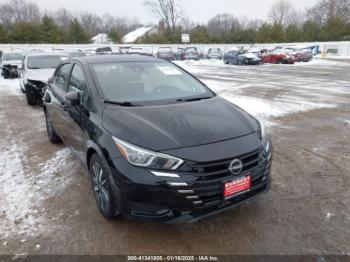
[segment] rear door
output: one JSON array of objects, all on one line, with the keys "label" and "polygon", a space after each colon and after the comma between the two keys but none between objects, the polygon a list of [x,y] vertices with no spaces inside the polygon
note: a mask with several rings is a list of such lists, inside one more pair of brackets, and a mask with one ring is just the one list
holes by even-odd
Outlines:
[{"label": "rear door", "polygon": [[65,96],[67,92],[68,80],[70,75],[71,69],[71,63],[68,62],[61,65],[56,71],[54,75],[52,83],[50,84],[50,88],[52,93],[51,100],[51,105],[49,113],[50,114],[52,123],[56,131],[65,143],[67,139],[65,124],[68,114],[65,110],[66,100]]}]

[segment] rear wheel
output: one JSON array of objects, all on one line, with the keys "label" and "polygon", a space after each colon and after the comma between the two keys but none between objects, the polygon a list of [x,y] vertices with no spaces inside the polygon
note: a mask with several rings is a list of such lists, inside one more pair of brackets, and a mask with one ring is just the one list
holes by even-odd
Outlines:
[{"label": "rear wheel", "polygon": [[45,113],[46,124],[47,134],[50,142],[54,144],[61,143],[62,141],[55,131],[51,121],[50,117],[47,112],[46,110]]},{"label": "rear wheel", "polygon": [[9,77],[9,75],[7,71],[5,70],[4,69],[2,73],[4,78],[4,79],[8,79]]},{"label": "rear wheel", "polygon": [[276,63],[278,64],[282,64],[283,62],[283,60],[282,59],[278,59]]},{"label": "rear wheel", "polygon": [[38,99],[35,91],[27,85],[25,85],[25,92],[28,105],[35,105],[37,103],[37,99]]},{"label": "rear wheel", "polygon": [[224,64],[229,64],[228,60],[225,58],[224,60]]},{"label": "rear wheel", "polygon": [[105,165],[100,157],[96,153],[92,155],[89,166],[89,170],[91,178],[92,187],[95,197],[96,202],[101,213],[104,217],[108,219],[112,219],[118,216],[119,212],[116,207],[114,196],[108,174],[110,173],[109,168]]}]

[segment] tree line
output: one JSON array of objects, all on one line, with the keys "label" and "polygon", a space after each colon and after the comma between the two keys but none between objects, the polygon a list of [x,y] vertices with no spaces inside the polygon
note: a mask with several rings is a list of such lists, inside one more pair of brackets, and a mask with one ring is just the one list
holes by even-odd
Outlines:
[{"label": "tree line", "polygon": [[64,8],[52,12],[48,11],[41,11],[35,3],[24,0],[10,0],[0,6],[0,43],[65,43],[80,44],[89,43],[92,37],[100,33],[107,33],[112,40],[117,43],[121,41],[121,37],[127,33],[142,25],[137,19],[133,18],[113,16],[109,14],[105,14],[101,16],[88,12],[84,12],[74,13]]},{"label": "tree line", "polygon": [[[287,0],[277,0],[270,9],[267,20],[239,18],[230,13],[218,14],[213,17],[205,24],[198,24],[192,21],[186,16],[179,0],[146,0],[143,5],[160,21],[164,28],[160,28],[159,33],[148,35],[139,39],[137,43],[154,43],[158,44],[175,43],[181,43],[181,33],[190,33],[191,43],[267,43],[290,42],[335,41],[350,40],[350,0],[321,0],[313,7],[303,10],[298,10]],[[121,43],[122,36],[142,25],[137,19],[133,18],[114,16],[107,14],[101,16],[87,12],[74,13],[64,8],[52,12],[40,10],[36,4],[25,0],[10,0],[0,6],[0,43],[89,43],[91,38],[100,33],[107,33],[114,43]]]},{"label": "tree line", "polygon": [[[166,8],[164,2],[173,3],[177,0],[148,0],[147,4],[159,18],[167,22],[174,12],[178,21],[175,27],[172,22],[162,34],[147,35],[138,41],[140,43],[179,43],[183,32],[190,33],[191,43],[270,43],[293,42],[334,41],[350,40],[350,0],[321,0],[313,6],[304,10],[299,10],[293,6],[291,2],[287,0],[277,0],[272,6],[269,12],[267,21],[256,19],[238,18],[229,13],[219,14],[210,19],[207,24],[201,25],[195,24],[185,17],[181,17],[181,7],[177,6],[177,11],[175,12]],[[167,5],[173,7],[173,5]]]}]

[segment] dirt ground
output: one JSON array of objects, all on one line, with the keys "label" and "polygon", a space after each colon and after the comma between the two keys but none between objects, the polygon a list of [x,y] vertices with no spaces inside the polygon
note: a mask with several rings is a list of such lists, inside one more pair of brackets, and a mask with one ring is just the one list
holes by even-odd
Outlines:
[{"label": "dirt ground", "polygon": [[243,254],[350,254],[350,63],[321,61],[298,66],[280,65],[246,66],[225,66],[220,63],[200,62],[179,63],[198,76],[221,95],[265,120],[273,140],[274,154],[272,173],[272,189],[255,201],[226,212],[192,224],[176,225],[164,225],[119,219],[109,222],[100,215],[94,201],[87,173],[64,145],[56,146],[48,142],[41,108],[27,106],[24,95],[19,92],[18,80],[0,80],[0,254]]}]

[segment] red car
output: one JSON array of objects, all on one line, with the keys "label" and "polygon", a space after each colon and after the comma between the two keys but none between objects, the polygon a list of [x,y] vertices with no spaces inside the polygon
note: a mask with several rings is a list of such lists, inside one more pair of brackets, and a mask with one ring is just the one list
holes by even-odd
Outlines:
[{"label": "red car", "polygon": [[292,57],[285,53],[278,51],[274,50],[276,51],[274,51],[264,54],[262,58],[263,62],[264,63],[283,64],[294,64],[294,59],[293,61]]}]

